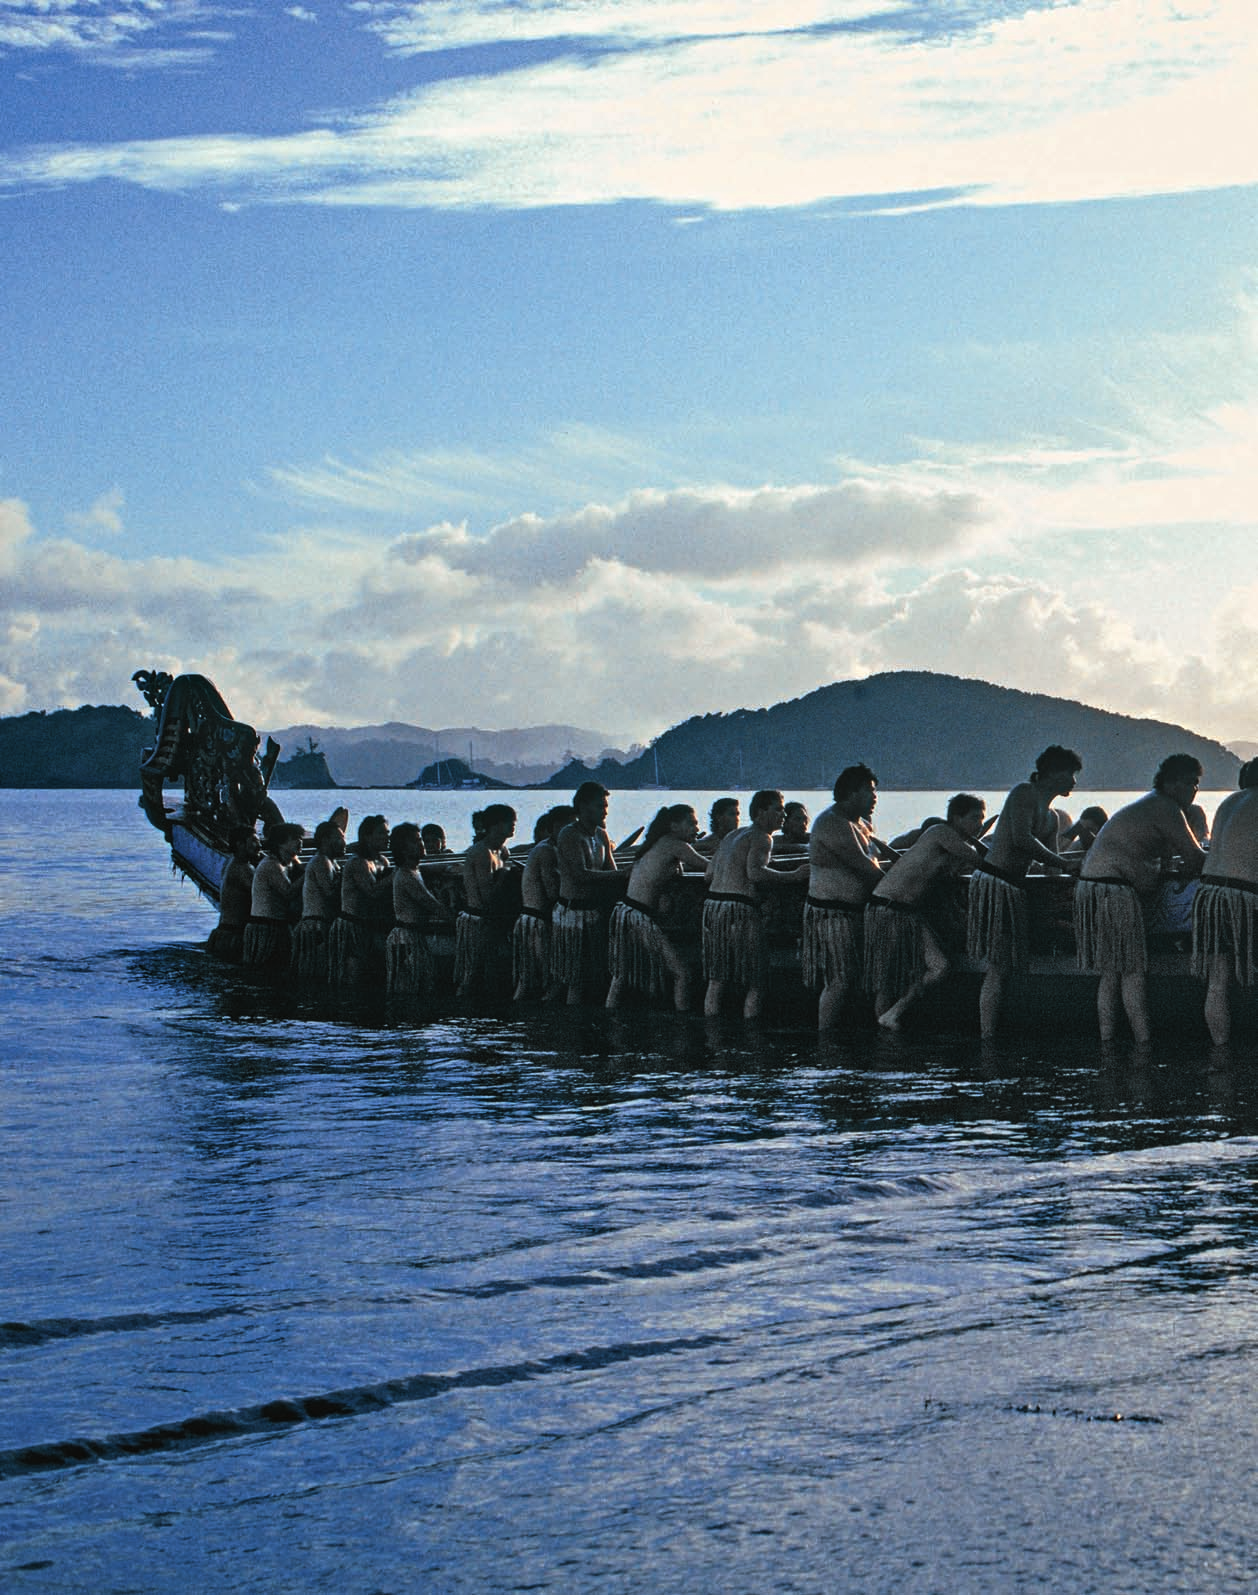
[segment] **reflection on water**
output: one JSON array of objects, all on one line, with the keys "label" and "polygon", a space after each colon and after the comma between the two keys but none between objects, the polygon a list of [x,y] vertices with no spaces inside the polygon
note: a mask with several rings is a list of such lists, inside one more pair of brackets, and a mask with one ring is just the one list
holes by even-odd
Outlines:
[{"label": "reflection on water", "polygon": [[[126,835],[87,912],[67,871],[6,927],[3,1089],[7,1199],[1,1208],[0,1584],[30,1589],[697,1590],[1240,1590],[1251,1578],[1258,1075],[1253,1057],[1166,1045],[1147,1057],[1053,1036],[985,1047],[969,1036],[825,1039],[797,1029],[657,1015],[548,1011],[506,1020],[403,1021],[380,1005],[312,1001],[207,965],[200,906]],[[81,823],[111,824],[110,796]]]}]

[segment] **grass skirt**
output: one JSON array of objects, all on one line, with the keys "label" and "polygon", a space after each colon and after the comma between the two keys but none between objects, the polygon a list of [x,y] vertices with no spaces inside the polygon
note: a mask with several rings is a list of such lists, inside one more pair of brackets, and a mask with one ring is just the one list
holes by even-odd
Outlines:
[{"label": "grass skirt", "polygon": [[844,982],[860,974],[863,954],[863,913],[806,903],[803,911],[801,957],[801,975],[806,989],[813,991]]},{"label": "grass skirt", "polygon": [[304,917],[292,933],[292,945],[291,972],[297,977],[326,983],[329,976],[328,952],[330,921],[317,917]]},{"label": "grass skirt", "polygon": [[1143,973],[1148,969],[1148,959],[1144,917],[1139,896],[1135,889],[1125,885],[1080,879],[1076,885],[1073,908],[1078,967],[1085,971],[1124,975]]},{"label": "grass skirt", "polygon": [[559,903],[553,911],[551,942],[551,977],[555,982],[571,987],[599,984],[606,979],[606,926],[601,912],[593,908],[571,908]]},{"label": "grass skirt", "polygon": [[545,993],[550,986],[551,922],[548,916],[523,911],[516,920],[512,935],[512,957],[514,989],[523,997]]},{"label": "grass skirt", "polygon": [[212,929],[206,943],[206,951],[220,961],[233,964],[243,963],[245,926],[219,924]]},{"label": "grass skirt", "polygon": [[386,989],[390,995],[428,996],[432,993],[435,981],[434,964],[426,938],[418,927],[411,925],[398,925],[389,934],[385,947]]},{"label": "grass skirt", "polygon": [[352,987],[364,982],[379,982],[384,972],[384,929],[363,920],[341,916],[334,921],[329,932],[328,949],[329,979],[333,984]]},{"label": "grass skirt", "polygon": [[663,959],[663,933],[648,912],[619,901],[613,908],[610,920],[608,942],[608,966],[612,978],[622,980],[632,989],[646,994],[648,998],[658,997],[671,990],[672,982]]},{"label": "grass skirt", "polygon": [[244,930],[243,961],[248,966],[275,969],[287,969],[291,959],[292,943],[291,930],[288,922],[275,920],[251,920]]},{"label": "grass skirt", "polygon": [[968,903],[966,944],[969,957],[999,970],[1021,972],[1026,969],[1029,959],[1029,917],[1026,891],[982,870],[975,870],[970,879]]},{"label": "grass skirt", "polygon": [[495,922],[480,915],[462,911],[457,916],[454,973],[455,989],[462,989],[466,984],[482,982],[487,972],[490,956],[499,939],[499,927]]},{"label": "grass skirt", "polygon": [[1194,901],[1192,956],[1192,972],[1203,979],[1209,977],[1212,960],[1222,957],[1230,958],[1235,979],[1243,986],[1252,986],[1255,980],[1255,955],[1258,950],[1258,893],[1215,884],[1203,879]]},{"label": "grass skirt", "polygon": [[917,912],[905,911],[871,900],[865,909],[864,932],[864,984],[868,995],[889,994],[894,1000],[903,995],[925,972],[920,916]]},{"label": "grass skirt", "polygon": [[763,919],[758,908],[745,902],[709,899],[704,902],[702,944],[704,977],[709,980],[734,982],[747,987],[762,987],[767,980],[768,962],[767,936]]}]

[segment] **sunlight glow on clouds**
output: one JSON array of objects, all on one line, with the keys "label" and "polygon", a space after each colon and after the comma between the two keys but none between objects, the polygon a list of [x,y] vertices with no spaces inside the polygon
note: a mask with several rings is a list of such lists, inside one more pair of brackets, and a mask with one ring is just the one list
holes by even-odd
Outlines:
[{"label": "sunlight glow on clouds", "polygon": [[[17,713],[27,704],[129,701],[129,677],[139,665],[207,672],[241,714],[260,725],[420,720],[439,702],[443,718],[501,725],[536,723],[540,712],[649,735],[696,712],[772,703],[834,680],[885,669],[930,667],[1184,722],[1221,735],[1245,735],[1258,682],[1251,592],[1226,599],[1211,634],[1193,638],[1192,648],[1140,635],[1104,603],[1074,601],[1028,576],[961,568],[922,574],[912,550],[894,568],[872,567],[864,557],[881,532],[845,552],[827,528],[855,517],[863,485],[765,491],[753,495],[642,494],[616,507],[594,505],[560,521],[521,516],[475,548],[462,530],[443,526],[391,541],[309,530],[244,559],[133,559],[38,535],[20,502],[0,503],[0,712]],[[933,506],[906,490],[883,496],[904,524],[916,503],[919,540],[956,536],[946,496]],[[693,547],[656,533],[670,515],[700,531]],[[1233,649],[1227,672],[1214,669],[1217,647]]]},{"label": "sunlight glow on clouds", "polygon": [[[625,5],[369,8],[366,19],[399,49],[437,48],[523,29],[532,38],[572,27],[609,47],[427,86],[379,108],[341,116],[324,126],[265,137],[231,133],[31,150],[0,167],[0,183],[19,187],[69,184],[110,176],[151,188],[184,191],[211,188],[229,203],[293,202],[447,208],[604,204],[632,198],[730,209],[805,205],[829,199],[924,193],[988,204],[1036,203],[1192,190],[1258,181],[1258,43],[1249,0],[1082,0],[1011,14],[997,9],[982,23],[932,35],[889,27],[807,29],[822,6],[697,8],[641,3]],[[857,6],[824,7],[826,17],[852,18]]]}]

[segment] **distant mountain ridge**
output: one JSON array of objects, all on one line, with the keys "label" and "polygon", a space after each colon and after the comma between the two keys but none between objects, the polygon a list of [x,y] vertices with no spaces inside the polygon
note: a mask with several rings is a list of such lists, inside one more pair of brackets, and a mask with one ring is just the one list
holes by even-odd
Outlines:
[{"label": "distant mountain ridge", "polygon": [[569,758],[613,756],[622,762],[632,754],[615,747],[612,734],[564,724],[551,724],[493,732],[474,727],[435,729],[397,722],[351,728],[330,728],[313,725],[295,725],[270,732],[285,749],[306,745],[311,738],[318,744],[338,785],[356,787],[405,787],[416,781],[424,767],[452,757],[461,758],[481,774],[508,785],[521,786],[540,783]]}]

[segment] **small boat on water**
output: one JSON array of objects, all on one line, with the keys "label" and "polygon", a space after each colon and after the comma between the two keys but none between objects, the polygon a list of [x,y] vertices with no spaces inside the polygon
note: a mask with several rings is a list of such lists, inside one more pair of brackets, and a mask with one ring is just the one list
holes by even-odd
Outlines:
[{"label": "small boat on water", "polygon": [[[141,671],[132,678],[154,713],[155,741],[140,759],[140,807],[169,845],[172,863],[215,906],[231,855],[227,838],[233,826],[271,823],[283,818],[268,789],[281,749],[272,738],[263,749],[256,729],[235,719],[214,684],[202,675]],[[1032,961],[1008,1007],[1008,1028],[1044,1036],[1066,1029],[1085,1032],[1095,1026],[1095,977],[1077,970],[1071,912],[1073,879],[1061,875],[1029,875]],[[1190,975],[1187,939],[1182,934],[1150,939],[1149,997],[1155,1030],[1203,1033],[1203,985]],[[955,880],[938,906],[940,921],[952,929],[953,972],[920,1006],[913,1029],[942,1025],[976,1027],[978,970],[961,951],[968,880]],[[764,905],[773,957],[775,997],[782,1015],[811,1023],[816,1001],[803,989],[799,973],[800,926],[805,887],[792,881]],[[698,953],[704,882],[698,874],[681,876],[669,893],[661,915],[674,942]],[[458,873],[449,856],[420,867],[440,877],[440,895],[454,911],[461,905]],[[1257,1008],[1252,991],[1237,993],[1235,1030],[1242,1035],[1253,1031]],[[773,860],[791,868],[807,853],[778,843]],[[608,878],[608,903],[624,895],[627,868]],[[166,783],[182,781],[179,800],[168,804]],[[632,848],[618,852],[623,865],[632,864]]]}]

